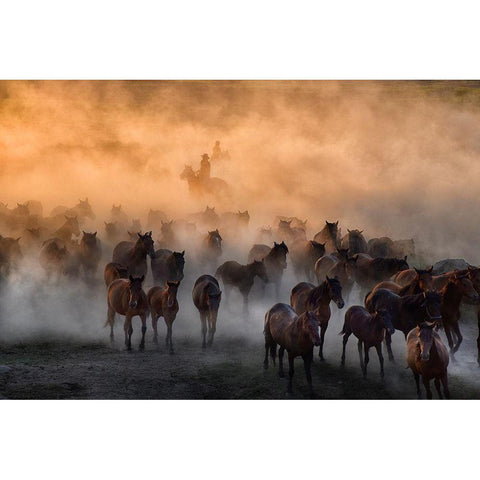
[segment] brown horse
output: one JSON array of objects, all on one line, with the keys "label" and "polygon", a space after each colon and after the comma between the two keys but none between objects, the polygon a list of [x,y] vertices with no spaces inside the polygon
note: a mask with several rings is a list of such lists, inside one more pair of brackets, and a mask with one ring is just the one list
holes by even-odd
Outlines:
[{"label": "brown horse", "polygon": [[320,329],[320,343],[319,356],[322,361],[324,360],[323,351],[324,338],[328,325],[331,314],[330,303],[333,300],[339,309],[343,308],[345,303],[342,297],[342,287],[337,277],[331,279],[327,276],[325,281],[316,287],[312,284],[306,282],[302,282],[296,285],[292,290],[290,296],[290,304],[297,314],[300,315],[306,311],[313,311],[319,321]]},{"label": "brown horse", "polygon": [[139,278],[135,278],[130,275],[128,279],[116,279],[108,287],[107,301],[108,311],[105,326],[110,325],[110,339],[112,343],[115,337],[113,332],[115,315],[117,313],[125,316],[124,330],[125,334],[125,343],[127,350],[131,351],[131,337],[133,332],[132,319],[136,315],[140,316],[142,323],[142,338],[139,347],[140,350],[144,350],[145,344],[146,320],[149,312],[149,307],[146,295],[142,288],[143,276]]},{"label": "brown horse", "polygon": [[264,261],[268,278],[268,281],[275,284],[276,297],[279,298],[280,292],[281,282],[284,270],[287,268],[287,264],[286,257],[289,252],[288,248],[283,241],[279,243],[274,242],[274,246],[271,248],[266,245],[257,244],[252,247],[248,255],[248,263],[255,261]]},{"label": "brown horse", "polygon": [[393,256],[393,241],[388,237],[382,237],[378,238],[373,238],[368,241],[367,248],[367,253],[373,258],[387,258]]},{"label": "brown horse", "polygon": [[163,248],[167,248],[172,249],[178,244],[178,240],[177,236],[174,231],[173,226],[174,220],[165,222],[161,221],[161,234],[162,236],[160,240],[158,240],[158,244]]},{"label": "brown horse", "polygon": [[432,266],[428,270],[414,269],[416,274],[412,281],[402,286],[395,282],[391,281],[384,281],[379,283],[373,288],[372,293],[381,288],[384,288],[392,291],[400,296],[411,295],[434,289],[433,288]]},{"label": "brown horse", "polygon": [[268,357],[269,352],[274,364],[275,362],[277,344],[279,347],[279,376],[284,378],[283,361],[284,351],[287,350],[289,365],[289,380],[287,390],[288,394],[292,394],[292,381],[294,374],[294,359],[298,356],[302,356],[311,398],[314,396],[312,385],[311,369],[311,365],[313,358],[313,347],[320,344],[320,338],[318,332],[318,321],[316,315],[312,312],[308,311],[298,316],[290,306],[282,303],[278,303],[268,310],[265,316],[264,330],[265,342],[265,349],[264,368],[267,369],[269,364]]},{"label": "brown horse", "polygon": [[155,255],[151,260],[151,267],[154,283],[162,285],[167,281],[180,281],[184,279],[185,251],[179,252],[172,252],[171,250],[163,249],[155,251]]},{"label": "brown horse", "polygon": [[372,289],[377,283],[388,279],[394,274],[400,271],[408,269],[407,257],[402,259],[390,258],[372,258],[364,254],[356,254],[355,275],[355,279],[364,294]]},{"label": "brown horse", "polygon": [[291,260],[295,274],[299,279],[302,275],[309,281],[313,281],[315,277],[315,262],[325,255],[325,244],[315,242],[314,240],[309,241],[305,240],[297,240],[291,245],[290,252]]},{"label": "brown horse", "polygon": [[79,224],[77,216],[69,217],[65,215],[66,220],[62,226],[54,232],[53,236],[62,240],[68,244],[72,242],[72,236],[80,236],[80,231]]},{"label": "brown horse", "polygon": [[367,253],[367,243],[365,239],[362,234],[364,230],[351,230],[347,229],[348,234],[344,236],[341,241],[341,248],[348,249],[350,256],[358,253]]},{"label": "brown horse", "polygon": [[314,241],[325,244],[326,253],[329,254],[336,251],[340,247],[339,236],[338,221],[336,222],[330,223],[326,220],[326,224],[323,229],[314,236]]},{"label": "brown horse", "polygon": [[23,257],[23,254],[19,242],[21,237],[16,238],[6,237],[0,237],[0,273],[8,276],[11,270],[15,270],[19,265]]},{"label": "brown horse", "polygon": [[190,194],[200,197],[208,195],[218,198],[228,198],[230,195],[230,188],[227,182],[222,179],[217,177],[201,178],[199,176],[190,165],[185,165],[184,169],[180,175],[180,178],[187,181]]},{"label": "brown horse", "polygon": [[254,279],[257,275],[265,283],[269,282],[264,261],[254,261],[251,263],[246,265],[242,265],[235,261],[227,261],[218,267],[216,271],[215,276],[222,279],[226,295],[227,303],[228,303],[231,290],[233,286],[238,288],[243,297],[243,310],[244,314],[248,314],[248,296],[254,283]]},{"label": "brown horse", "polygon": [[83,234],[78,251],[80,264],[84,269],[86,276],[94,276],[98,268],[98,265],[101,259],[101,245],[100,241],[97,237],[97,232],[89,233],[83,231]]},{"label": "brown horse", "polygon": [[[441,320],[441,310],[442,298],[440,294],[432,291],[424,292],[414,295],[408,295],[401,297],[390,291],[385,289],[379,289],[375,292],[367,295],[365,302],[366,309],[372,314],[376,311],[385,310],[390,313],[393,325],[395,329],[403,332],[405,336],[414,327],[426,321]],[[395,361],[391,347],[391,334],[387,331],[385,336],[385,340],[390,361]]]},{"label": "brown horse", "polygon": [[220,234],[218,229],[212,230],[214,231],[209,231],[207,235],[203,240],[202,246],[202,250],[200,256],[202,262],[205,266],[213,271],[217,266],[219,261],[222,254],[222,238]]},{"label": "brown horse", "polygon": [[[380,365],[380,372],[382,379],[384,376],[384,360],[382,352],[382,341],[384,340],[386,330],[391,336],[395,331],[391,319],[390,313],[385,310],[375,311],[372,315],[364,308],[360,306],[351,306],[345,314],[344,324],[340,334],[343,334],[343,348],[341,360],[341,365],[345,365],[345,351],[349,336],[353,333],[358,338],[358,347],[360,363],[364,378],[367,376],[367,367],[369,360],[369,350],[372,346],[376,349]],[[364,350],[364,360],[362,354],[362,345]]]},{"label": "brown horse", "polygon": [[[460,310],[460,305],[463,297],[468,297],[472,303],[478,303],[480,298],[471,281],[468,273],[463,273],[457,272],[450,276],[448,281],[445,285],[439,292],[442,297],[442,303],[441,310],[442,322],[448,342],[452,361],[455,361],[454,355],[458,350],[463,339],[459,328]],[[452,337],[452,333],[456,338],[455,343]]]},{"label": "brown horse", "polygon": [[118,227],[118,225],[116,221],[113,222],[105,222],[104,221],[106,238],[108,242],[113,242],[118,240],[120,235],[120,231]]},{"label": "brown horse", "polygon": [[141,275],[145,276],[147,272],[147,267],[146,256],[150,255],[151,258],[155,258],[154,243],[152,239],[152,231],[143,234],[137,233],[138,238],[135,243],[126,241],[121,242],[116,245],[113,251],[112,262],[126,266],[130,275]]},{"label": "brown horse", "polygon": [[38,261],[49,277],[53,275],[58,276],[65,274],[71,256],[63,241],[57,238],[53,238],[45,241],[41,248]]},{"label": "brown horse", "polygon": [[345,297],[347,300],[353,287],[355,280],[356,258],[348,257],[348,250],[339,250],[338,248],[336,254],[325,255],[316,261],[314,268],[315,274],[318,283],[321,283],[326,276],[333,277],[338,277],[342,285]]},{"label": "brown horse", "polygon": [[[221,291],[217,280],[212,275],[201,275],[196,281],[193,288],[192,295],[194,305],[199,310],[202,327],[201,329],[202,335],[202,349],[212,345],[215,332],[219,306],[221,301]],[[208,322],[208,342],[206,342],[207,326]]]},{"label": "brown horse", "polygon": [[104,276],[105,284],[107,287],[115,280],[119,278],[128,278],[128,272],[127,268],[117,263],[110,262],[106,265],[104,271]]},{"label": "brown horse", "polygon": [[179,281],[165,281],[165,287],[157,286],[152,287],[147,294],[147,298],[152,318],[152,325],[154,332],[154,343],[158,344],[157,322],[159,317],[163,316],[167,327],[166,344],[169,349],[170,354],[174,354],[172,335],[172,326],[179,309],[179,305],[177,299],[177,294],[180,283]]},{"label": "brown horse", "polygon": [[420,382],[420,376],[425,387],[428,399],[432,399],[432,392],[430,388],[430,380],[433,379],[439,398],[443,398],[440,388],[440,381],[442,384],[445,397],[450,399],[450,394],[448,386],[447,369],[449,362],[449,356],[446,348],[435,329],[436,323],[424,322],[414,328],[408,333],[407,338],[406,355],[408,367],[411,369],[415,379],[418,398],[421,399]]},{"label": "brown horse", "polygon": [[96,220],[96,216],[94,213],[90,204],[89,205],[88,197],[84,200],[79,200],[79,203],[75,207],[70,208],[63,206],[59,206],[54,209],[51,213],[50,217],[59,217],[65,215],[70,217],[74,216],[78,218],[79,222],[83,223],[87,217],[92,220]]},{"label": "brown horse", "polygon": [[[399,272],[393,277],[394,282],[395,282],[403,287],[410,283],[415,279],[417,270],[413,268],[411,270],[410,268]],[[431,280],[431,288],[437,290],[441,290],[448,282],[450,278],[455,272],[455,271],[448,272],[444,274],[436,275],[432,275],[432,268],[430,268]]]}]

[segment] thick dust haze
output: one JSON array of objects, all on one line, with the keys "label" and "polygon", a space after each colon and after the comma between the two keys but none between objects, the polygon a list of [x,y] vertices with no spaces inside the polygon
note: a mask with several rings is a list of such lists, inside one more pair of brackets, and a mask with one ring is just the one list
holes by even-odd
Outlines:
[{"label": "thick dust haze", "polygon": [[480,142],[478,101],[468,101],[477,84],[401,82],[204,82],[116,82],[25,82],[0,82],[0,141],[1,201],[11,204],[32,199],[42,200],[47,215],[55,205],[74,206],[79,198],[88,197],[100,222],[107,216],[112,204],[121,204],[129,216],[145,218],[149,208],[162,208],[173,217],[204,209],[206,203],[189,197],[187,183],[178,177],[186,163],[198,170],[201,153],[211,153],[215,139],[230,153],[231,160],[212,164],[212,176],[222,177],[232,188],[232,198],[222,204],[211,200],[218,211],[249,210],[253,224],[272,224],[275,215],[293,215],[308,219],[311,229],[321,225],[325,219],[338,220],[343,228],[363,228],[368,236],[388,235],[397,238],[414,238],[420,251],[436,251],[435,257],[463,257],[475,264],[480,261],[475,250],[477,223],[472,222],[477,206]]}]

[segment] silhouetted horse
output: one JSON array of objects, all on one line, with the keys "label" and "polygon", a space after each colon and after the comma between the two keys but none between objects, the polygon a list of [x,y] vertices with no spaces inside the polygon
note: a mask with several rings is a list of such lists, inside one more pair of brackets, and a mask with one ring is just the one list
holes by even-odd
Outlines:
[{"label": "silhouetted horse", "polygon": [[440,382],[442,383],[445,397],[450,399],[450,394],[448,386],[447,369],[449,362],[449,356],[446,348],[435,329],[436,323],[423,322],[411,330],[408,334],[406,339],[407,343],[406,352],[407,363],[414,376],[416,384],[418,398],[421,398],[420,383],[419,384],[420,376],[425,387],[428,399],[432,399],[432,393],[430,387],[430,380],[433,379],[439,398],[443,398],[440,388]]},{"label": "silhouetted horse", "polygon": [[227,182],[222,179],[216,177],[204,178],[200,178],[190,165],[185,165],[184,169],[180,175],[180,178],[188,182],[189,192],[193,195],[199,197],[210,195],[215,197],[224,198],[228,197],[230,194],[230,188]]},{"label": "silhouetted horse", "polygon": [[351,230],[347,229],[348,234],[344,236],[341,241],[341,249],[348,249],[349,254],[352,255],[359,253],[367,253],[367,243],[365,239],[362,234],[363,230]]},{"label": "silhouetted horse", "polygon": [[269,282],[275,284],[276,297],[279,298],[280,292],[281,282],[284,270],[287,268],[287,264],[286,257],[289,251],[285,243],[283,241],[279,243],[274,242],[274,246],[271,248],[266,245],[254,245],[251,249],[248,255],[248,263],[255,261],[264,261],[265,266]]},{"label": "silhouetted horse", "polygon": [[292,243],[298,240],[306,240],[306,226],[298,227],[292,227],[291,225],[293,220],[279,220],[278,224],[278,228],[276,232],[276,238],[281,239],[287,239],[288,243]]},{"label": "silhouetted horse", "polygon": [[16,238],[6,237],[0,237],[0,271],[3,275],[8,276],[11,270],[15,270],[19,265],[23,257],[23,254],[19,242],[21,237]]},{"label": "silhouetted horse", "polygon": [[227,261],[218,267],[215,276],[222,279],[226,296],[227,304],[229,301],[229,297],[232,287],[237,287],[242,295],[243,297],[243,309],[244,313],[248,313],[248,296],[253,285],[255,276],[259,277],[266,283],[268,282],[268,278],[264,261],[254,261],[247,265],[242,265],[235,261]]},{"label": "silhouetted horse", "polygon": [[162,285],[167,281],[181,281],[184,277],[184,271],[185,259],[184,257],[185,251],[179,252],[173,252],[170,250],[164,249],[160,249],[155,252],[155,256],[151,260],[151,267],[154,283]]},{"label": "silhouetted horse", "polygon": [[379,238],[373,238],[368,241],[367,248],[367,253],[373,258],[386,258],[394,256],[393,249],[393,242],[390,238],[386,237],[381,237]]},{"label": "silhouetted horse", "polygon": [[93,211],[91,206],[89,202],[87,197],[84,201],[80,200],[78,204],[72,208],[61,206],[56,207],[51,213],[50,217],[60,217],[64,215],[71,217],[77,217],[80,223],[84,222],[86,218],[93,220],[95,220],[96,216]]},{"label": "silhouetted horse", "polygon": [[[212,275],[202,275],[195,282],[192,293],[193,303],[200,313],[202,340],[202,349],[212,345],[215,332],[219,306],[221,301],[221,291],[217,280]],[[208,342],[206,342],[207,326],[208,324]]]},{"label": "silhouetted horse", "polygon": [[149,307],[146,295],[142,288],[143,276],[139,278],[135,278],[130,275],[128,279],[118,279],[113,281],[108,287],[107,302],[108,309],[106,326],[110,325],[110,338],[113,343],[114,335],[113,331],[115,314],[117,313],[125,316],[124,330],[125,334],[125,343],[127,350],[131,350],[131,337],[133,332],[132,319],[136,315],[140,316],[142,323],[142,338],[139,346],[139,350],[143,350],[145,345],[146,319],[149,312]]},{"label": "silhouetted horse", "polygon": [[384,288],[390,290],[400,296],[411,295],[434,289],[433,288],[432,266],[428,270],[415,269],[415,276],[410,283],[408,283],[402,286],[395,282],[391,281],[384,281],[377,284],[372,291],[372,293],[381,288]]},{"label": "silhouetted horse", "polygon": [[[361,369],[365,379],[367,375],[367,367],[369,360],[369,350],[372,346],[376,349],[380,365],[380,372],[382,379],[384,376],[384,360],[382,352],[382,341],[384,340],[386,330],[391,336],[395,330],[392,324],[390,313],[384,310],[376,311],[372,314],[364,308],[360,306],[352,306],[347,311],[345,315],[344,325],[340,334],[343,334],[343,347],[341,360],[341,364],[345,365],[345,351],[349,336],[353,333],[358,339],[358,347]],[[362,345],[364,350],[364,359],[362,353]]]},{"label": "silhouetted horse", "polygon": [[284,378],[283,361],[284,351],[287,350],[289,365],[289,380],[287,390],[288,394],[292,394],[292,381],[294,374],[294,359],[298,356],[302,356],[311,398],[314,396],[312,385],[311,369],[311,365],[313,358],[313,347],[320,344],[320,338],[318,332],[318,321],[316,315],[312,312],[308,311],[298,316],[290,306],[282,303],[278,303],[269,309],[265,316],[264,332],[265,340],[265,351],[264,368],[268,369],[268,357],[269,351],[273,362],[275,362],[277,344],[280,346],[279,353],[279,376]]},{"label": "silhouetted horse", "polygon": [[291,245],[290,250],[290,254],[291,260],[295,274],[299,278],[303,275],[309,281],[313,281],[315,277],[315,270],[314,272],[315,264],[319,258],[325,255],[325,244],[318,243],[314,241],[298,240]]},{"label": "silhouetted horse", "polygon": [[80,235],[80,231],[79,224],[77,216],[73,217],[69,217],[65,215],[66,220],[62,226],[54,232],[54,237],[58,238],[62,240],[68,244],[72,242],[72,237],[73,235],[77,236]]},{"label": "silhouetted horse", "polygon": [[337,250],[337,254],[325,255],[316,261],[314,268],[315,274],[318,283],[322,283],[326,276],[331,277],[337,277],[341,283],[345,297],[348,298],[355,281],[355,275],[356,259],[348,256],[348,250]]},{"label": "silhouetted horse", "polygon": [[104,280],[107,287],[115,280],[119,278],[128,278],[128,272],[127,268],[117,263],[110,263],[106,264],[104,271]]},{"label": "silhouetted horse", "polygon": [[100,241],[97,237],[97,232],[89,233],[83,231],[83,234],[78,251],[80,264],[84,269],[86,275],[90,276],[94,276],[98,268],[98,264],[101,259],[101,245]]},{"label": "silhouetted horse", "polygon": [[[414,327],[425,321],[432,321],[441,319],[441,309],[442,299],[439,293],[433,292],[424,292],[414,295],[408,295],[401,297],[390,291],[385,289],[379,289],[374,293],[370,293],[365,300],[366,309],[371,313],[381,310],[387,310],[390,314],[394,328],[403,332],[405,336]],[[390,361],[394,360],[393,353],[391,347],[391,335],[387,331],[385,340]]]},{"label": "silhouetted horse", "polygon": [[342,287],[337,277],[331,279],[327,276],[325,281],[316,287],[312,284],[305,282],[298,283],[291,291],[290,298],[290,304],[299,316],[306,311],[313,311],[317,317],[320,327],[320,343],[319,356],[321,360],[324,360],[323,351],[323,347],[325,334],[328,327],[329,321],[331,315],[330,302],[333,300],[339,309],[343,308],[345,304],[342,295]]},{"label": "silhouetted horse", "polygon": [[152,318],[152,325],[154,332],[154,343],[158,344],[157,322],[159,317],[163,316],[167,327],[166,346],[169,347],[169,351],[172,355],[174,352],[173,348],[172,331],[173,324],[179,309],[179,305],[177,299],[177,294],[180,283],[179,281],[166,281],[164,286],[155,286],[150,289],[147,295],[147,298]]},{"label": "silhouetted horse", "polygon": [[152,239],[152,232],[148,232],[143,235],[139,233],[137,234],[138,238],[135,243],[126,241],[120,242],[113,250],[112,262],[126,266],[130,275],[146,275],[147,271],[147,267],[146,256],[149,255],[153,259],[155,256],[154,243]]},{"label": "silhouetted horse", "polygon": [[161,221],[161,233],[162,237],[157,243],[163,248],[173,249],[178,243],[178,239],[174,231],[173,226],[174,220],[166,222]]},{"label": "silhouetted horse", "polygon": [[201,260],[205,267],[213,271],[217,266],[222,254],[222,238],[217,228],[213,231],[209,231],[207,235],[203,240],[202,245],[202,250],[200,254]]},{"label": "silhouetted horse", "polygon": [[329,254],[336,251],[340,247],[338,225],[338,221],[330,224],[327,220],[324,228],[314,236],[314,241],[325,244],[326,253]]},{"label": "silhouetted horse", "polygon": [[67,265],[69,261],[70,255],[64,241],[54,238],[45,241],[42,246],[40,251],[39,262],[43,269],[44,269],[48,276],[57,275],[55,276],[63,275],[66,271]]},{"label": "silhouetted horse", "polygon": [[118,240],[121,232],[120,231],[118,227],[118,225],[116,221],[113,222],[105,222],[104,221],[106,238],[108,242],[113,242]]}]

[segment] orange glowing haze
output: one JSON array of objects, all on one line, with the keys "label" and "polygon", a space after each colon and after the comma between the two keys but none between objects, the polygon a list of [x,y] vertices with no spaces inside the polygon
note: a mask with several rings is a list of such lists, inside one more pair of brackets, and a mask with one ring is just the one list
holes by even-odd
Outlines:
[{"label": "orange glowing haze", "polygon": [[480,260],[475,248],[478,235],[476,216],[478,210],[480,135],[478,82],[448,82],[202,81],[0,81],[0,200],[10,205],[32,199],[42,200],[46,215],[57,205],[73,206],[79,198],[88,197],[100,221],[114,203],[121,204],[129,215],[145,217],[149,208],[161,208],[174,217],[205,209],[205,203],[189,197],[187,184],[178,177],[186,163],[198,169],[201,153],[211,153],[215,140],[220,140],[223,149],[228,149],[232,160],[212,165],[212,175],[225,179],[232,186],[232,199],[222,204],[209,200],[219,211],[248,210],[255,224],[271,224],[275,215],[293,215],[308,219],[312,229],[327,220],[339,220],[343,228],[364,228],[368,236],[387,235],[397,238],[414,238],[419,246],[443,256],[464,257],[477,264]]}]

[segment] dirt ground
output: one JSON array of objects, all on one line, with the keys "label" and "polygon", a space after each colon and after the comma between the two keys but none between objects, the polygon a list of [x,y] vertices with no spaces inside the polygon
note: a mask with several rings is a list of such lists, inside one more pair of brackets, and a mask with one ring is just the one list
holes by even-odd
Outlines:
[{"label": "dirt ground", "polygon": [[[200,347],[200,339],[189,332],[174,335],[175,354],[170,355],[164,345],[155,346],[148,336],[145,352],[138,351],[139,325],[134,333],[134,351],[126,352],[121,341],[121,325],[117,326],[116,343],[112,346],[106,342],[59,341],[44,343],[35,342],[0,345],[0,397],[10,399],[286,399],[286,379],[279,378],[275,367],[264,370],[262,364],[264,352],[260,330],[258,341],[222,333],[222,323],[220,319],[214,346],[204,352]],[[405,341],[397,332],[394,336],[395,363],[386,362],[385,381],[381,381],[376,353],[371,350],[368,379],[364,380],[361,375],[355,338],[351,337],[347,349],[347,363],[345,368],[340,367],[341,338],[338,334],[341,327],[341,315],[333,316],[325,344],[326,362],[319,362],[317,355],[312,370],[315,393],[317,399],[416,399],[414,380],[410,371],[405,368],[404,349]],[[449,380],[452,397],[456,399],[480,399],[480,369],[476,361],[476,325],[473,315],[469,315],[461,325],[465,339],[457,356],[457,362],[449,366]],[[309,398],[301,358],[295,362],[295,370],[293,399]]]}]

